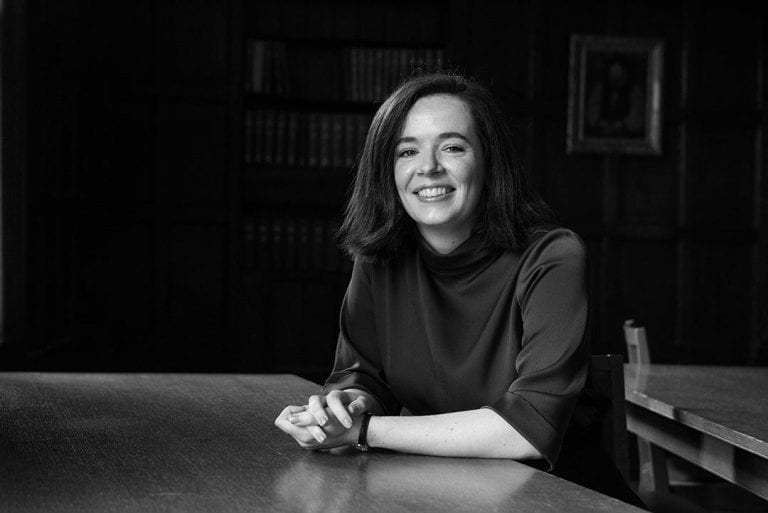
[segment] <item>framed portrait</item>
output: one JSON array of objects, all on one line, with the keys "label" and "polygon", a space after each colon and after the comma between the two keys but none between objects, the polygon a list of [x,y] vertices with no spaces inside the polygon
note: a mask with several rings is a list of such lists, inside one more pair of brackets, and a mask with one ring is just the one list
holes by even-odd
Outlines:
[{"label": "framed portrait", "polygon": [[621,38],[573,34],[570,43],[569,89],[567,135],[567,153],[588,153],[661,155],[661,94],[664,44],[661,38]]}]

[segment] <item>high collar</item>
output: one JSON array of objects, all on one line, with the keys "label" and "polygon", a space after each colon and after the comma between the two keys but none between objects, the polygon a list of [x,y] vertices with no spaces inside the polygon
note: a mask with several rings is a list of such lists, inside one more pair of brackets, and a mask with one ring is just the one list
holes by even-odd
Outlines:
[{"label": "high collar", "polygon": [[493,252],[485,249],[483,236],[474,231],[467,239],[449,253],[441,254],[435,251],[431,247],[421,235],[417,235],[418,250],[422,259],[429,270],[436,273],[456,275],[471,271],[486,262],[493,257]]}]

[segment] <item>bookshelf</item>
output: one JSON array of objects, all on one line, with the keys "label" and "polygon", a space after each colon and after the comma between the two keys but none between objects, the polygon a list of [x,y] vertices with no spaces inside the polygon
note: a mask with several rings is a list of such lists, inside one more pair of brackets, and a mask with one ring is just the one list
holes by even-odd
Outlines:
[{"label": "bookshelf", "polygon": [[[446,8],[437,2],[402,3],[380,2],[361,3],[342,0],[318,3],[289,0],[273,6],[242,4],[242,24],[235,50],[241,56],[239,113],[241,125],[240,221],[242,304],[241,327],[244,368],[262,371],[297,373],[318,381],[330,370],[337,333],[338,310],[351,272],[351,261],[338,250],[334,235],[340,223],[345,199],[353,178],[354,167],[376,108],[401,80],[415,73],[447,68],[444,14],[435,16]],[[404,17],[394,11],[407,7],[428,16]]]}]

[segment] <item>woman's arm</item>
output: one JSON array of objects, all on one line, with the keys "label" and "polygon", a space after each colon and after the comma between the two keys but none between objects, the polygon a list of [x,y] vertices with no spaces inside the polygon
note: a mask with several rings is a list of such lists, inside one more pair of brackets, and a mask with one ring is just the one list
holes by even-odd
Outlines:
[{"label": "woman's arm", "polygon": [[[439,456],[497,458],[506,458],[520,460],[542,458],[541,454],[513,427],[494,411],[488,408],[424,416],[373,416],[370,420],[367,436],[368,446],[409,453]],[[317,429],[317,422],[314,415],[307,411],[300,411],[287,416],[288,425],[286,430],[304,447],[310,449],[324,449],[352,444],[357,441],[362,417],[358,415],[352,417],[353,423],[349,429],[345,429],[329,407],[327,414],[327,422],[322,428],[326,437],[321,443],[306,436],[302,437],[304,429]]]},{"label": "woman's arm", "polygon": [[513,427],[489,407],[480,409],[425,416],[375,416],[370,419],[367,438],[369,446],[410,453],[439,456],[495,458],[506,458],[518,460],[541,458],[541,454]]}]

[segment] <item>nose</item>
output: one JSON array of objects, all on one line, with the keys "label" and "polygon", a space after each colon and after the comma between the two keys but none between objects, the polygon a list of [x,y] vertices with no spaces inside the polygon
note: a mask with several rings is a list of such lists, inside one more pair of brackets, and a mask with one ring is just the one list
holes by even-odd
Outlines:
[{"label": "nose", "polygon": [[429,175],[438,174],[444,171],[443,167],[436,156],[434,152],[424,152],[422,161],[419,168],[418,173],[420,175]]}]

